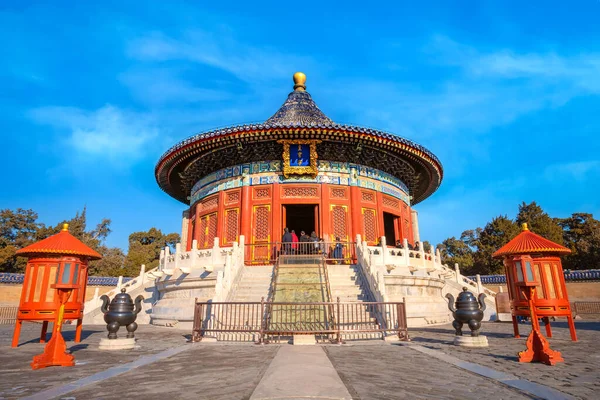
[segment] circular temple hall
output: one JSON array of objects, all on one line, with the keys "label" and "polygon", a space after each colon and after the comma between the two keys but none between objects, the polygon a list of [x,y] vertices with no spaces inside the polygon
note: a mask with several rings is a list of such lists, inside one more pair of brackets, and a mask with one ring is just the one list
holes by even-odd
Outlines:
[{"label": "circular temple hall", "polygon": [[268,243],[280,241],[286,227],[297,231],[313,232],[325,241],[352,241],[358,234],[371,246],[383,236],[390,245],[406,240],[412,244],[419,239],[417,214],[411,207],[429,197],[440,185],[443,175],[442,165],[435,155],[417,143],[383,131],[335,123],[320,110],[306,90],[304,73],[295,73],[294,89],[279,110],[262,124],[239,125],[198,134],[175,145],[162,156],[156,166],[155,175],[161,189],[190,208],[183,214],[182,244],[190,251],[194,239],[198,249],[212,248],[215,237],[220,239],[220,246],[229,247],[243,235],[247,244],[254,245],[248,257],[258,259],[270,257]]},{"label": "circular temple hall", "polygon": [[[433,194],[441,184],[444,169],[437,157],[421,145],[391,133],[334,122],[319,109],[306,89],[306,76],[299,72],[293,75],[293,90],[279,109],[263,123],[231,126],[198,134],[178,143],[162,155],[155,168],[155,177],[161,189],[185,205],[182,221],[181,242],[173,249],[166,247],[161,253],[159,267],[151,275],[156,278],[150,318],[153,324],[182,327],[203,326],[198,335],[213,328],[219,341],[227,329],[263,335],[274,315],[271,308],[246,315],[234,307],[258,307],[262,304],[330,304],[341,301],[340,310],[350,307],[354,316],[343,324],[328,310],[322,326],[337,324],[339,329],[367,329],[362,321],[374,321],[369,334],[384,326],[401,336],[403,327],[447,323],[451,318],[445,297],[447,293],[459,294],[465,285],[477,293],[489,293],[490,311],[493,307],[492,291],[460,274],[458,268],[445,267],[434,245],[426,249],[421,244],[417,212],[412,208]],[[406,320],[378,321],[368,307],[394,307],[393,311],[380,309],[379,315]],[[232,324],[225,320],[229,314],[241,320]],[[252,315],[261,315],[263,319],[252,322]],[[307,321],[297,321],[297,326],[306,326]]]}]

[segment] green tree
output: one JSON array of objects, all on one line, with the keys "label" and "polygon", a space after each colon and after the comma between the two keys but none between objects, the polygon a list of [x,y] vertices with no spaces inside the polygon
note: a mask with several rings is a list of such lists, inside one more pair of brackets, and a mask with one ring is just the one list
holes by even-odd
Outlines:
[{"label": "green tree", "polygon": [[123,273],[124,276],[133,276],[137,275],[142,264],[146,265],[146,270],[152,269],[158,266],[160,255],[160,251],[168,245],[173,251],[176,244],[180,239],[179,235],[175,233],[165,235],[160,230],[153,227],[147,231],[143,232],[134,232],[129,237],[129,247],[125,262],[125,269]]},{"label": "green tree", "polygon": [[15,253],[18,249],[22,248],[34,242],[36,238],[36,233],[38,229],[38,225],[36,221],[38,217],[37,213],[30,209],[27,210],[19,208],[15,211],[7,209],[0,210],[0,271],[5,272],[23,272],[27,261],[21,257],[17,257]]},{"label": "green tree", "polygon": [[473,237],[472,242],[475,246],[477,250],[474,256],[474,265],[473,270],[479,274],[499,274],[503,273],[503,266],[502,261],[492,258],[492,254],[516,236],[520,231],[516,223],[506,216],[498,216],[486,225],[479,233],[477,237]]},{"label": "green tree", "polygon": [[592,214],[582,213],[574,213],[571,217],[559,220],[559,224],[564,230],[563,236],[565,246],[573,252],[569,255],[565,256],[563,266],[569,269],[592,269],[600,267],[600,221],[594,219]]},{"label": "green tree", "polygon": [[100,276],[118,276],[123,274],[124,268],[125,254],[120,248],[116,247],[109,248],[103,245],[98,250],[103,257],[103,259],[91,261],[89,265],[89,275]]},{"label": "green tree", "polygon": [[527,223],[530,230],[535,233],[558,244],[563,244],[563,228],[559,225],[559,220],[552,218],[534,201],[529,204],[523,202],[519,207],[519,211],[516,218],[516,222],[520,228],[523,223]]},{"label": "green tree", "polygon": [[120,263],[119,268],[122,268],[124,255],[120,249],[106,247],[102,244],[110,232],[110,219],[104,219],[92,230],[87,230],[87,221],[86,208],[84,207],[81,213],[77,212],[75,216],[54,226],[47,226],[37,221],[38,214],[31,210],[18,209],[14,211],[8,209],[0,210],[0,271],[9,272],[23,272],[26,265],[26,259],[22,257],[17,257],[15,253],[17,250],[35,242],[46,238],[57,233],[62,229],[63,223],[69,223],[69,232],[88,246],[104,255],[106,254],[110,257],[105,261],[91,261],[90,269],[102,275],[112,275],[116,264]]},{"label": "green tree", "polygon": [[465,231],[459,240],[454,237],[444,240],[439,246],[443,262],[447,264],[451,268],[453,268],[455,263],[458,263],[462,273],[468,275],[472,273],[474,262],[473,250],[466,241]]},{"label": "green tree", "polygon": [[423,250],[425,253],[429,253],[431,248],[432,247],[430,242],[426,240],[422,242]]}]

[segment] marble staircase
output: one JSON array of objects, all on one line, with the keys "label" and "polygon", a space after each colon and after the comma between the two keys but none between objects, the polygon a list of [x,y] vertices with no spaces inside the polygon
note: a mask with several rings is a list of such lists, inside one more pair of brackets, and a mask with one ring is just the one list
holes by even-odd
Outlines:
[{"label": "marble staircase", "polygon": [[[338,297],[342,303],[347,302],[375,302],[374,298],[361,274],[360,267],[356,265],[327,265],[332,301],[337,302]],[[373,322],[377,319],[372,315],[362,313],[358,315],[350,309],[346,309],[340,317],[340,322],[350,328],[358,328],[362,323]],[[357,340],[382,339],[381,333],[346,333],[341,335],[343,340]]]},{"label": "marble staircase", "polygon": [[[241,276],[236,286],[227,298],[227,302],[260,302],[262,297],[266,302],[270,296],[270,290],[273,277],[274,266],[244,266],[241,272]],[[215,336],[218,341],[247,342],[257,342],[259,338],[258,334],[254,333],[232,332],[233,333],[220,333]],[[239,314],[225,317],[238,326],[243,327],[246,323],[244,315]]]},{"label": "marble staircase", "polygon": [[236,302],[260,302],[263,296],[266,302],[269,297],[271,284],[273,276],[273,266],[243,266],[242,275],[237,285],[228,298],[227,301]]}]

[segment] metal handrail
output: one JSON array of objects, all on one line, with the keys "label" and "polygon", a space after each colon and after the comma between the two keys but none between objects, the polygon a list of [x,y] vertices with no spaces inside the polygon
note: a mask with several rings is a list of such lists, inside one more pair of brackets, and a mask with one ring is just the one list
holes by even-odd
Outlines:
[{"label": "metal handrail", "polygon": [[[387,332],[397,334],[400,340],[410,340],[408,334],[405,303],[401,302],[341,302],[320,302],[306,303],[284,302],[223,302],[195,302],[194,323],[192,334],[193,341],[200,341],[207,334],[234,333],[250,333],[259,335],[257,343],[266,343],[271,338],[301,334],[335,336],[331,341],[342,343],[342,335],[350,333],[380,333],[384,338]],[[335,317],[332,324],[327,324],[327,318],[321,309],[332,310]],[[266,308],[271,310],[271,320],[264,319]],[[274,310],[277,310],[277,318],[273,320]]]},{"label": "metal handrail", "polygon": [[[357,261],[355,242],[330,241],[306,242],[278,242],[270,242],[245,244],[246,255],[245,260],[246,265],[270,265],[276,263],[280,255],[322,255],[326,262],[331,263],[344,263],[355,264]],[[267,253],[263,256],[255,256],[256,249],[261,249]],[[341,250],[336,250],[337,244],[341,245]]]}]

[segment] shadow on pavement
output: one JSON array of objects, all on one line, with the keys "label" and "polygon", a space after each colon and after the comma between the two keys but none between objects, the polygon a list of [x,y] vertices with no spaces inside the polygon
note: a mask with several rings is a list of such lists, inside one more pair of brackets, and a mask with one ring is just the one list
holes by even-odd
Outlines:
[{"label": "shadow on pavement", "polygon": [[68,350],[70,353],[74,353],[80,350],[84,350],[88,348],[90,346],[87,344],[78,344],[68,348]]}]

